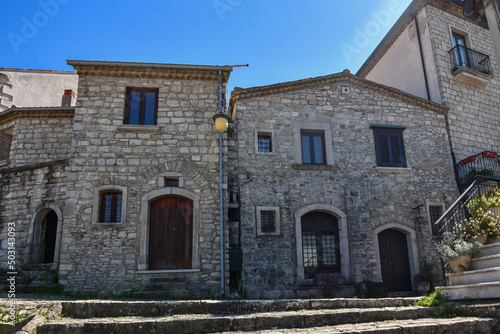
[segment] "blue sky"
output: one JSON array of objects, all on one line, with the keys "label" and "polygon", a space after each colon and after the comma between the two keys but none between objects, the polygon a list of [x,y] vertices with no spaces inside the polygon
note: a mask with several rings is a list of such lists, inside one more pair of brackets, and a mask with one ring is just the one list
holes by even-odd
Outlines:
[{"label": "blue sky", "polygon": [[74,70],[65,63],[68,59],[172,63],[212,65],[226,65],[249,64],[249,68],[238,68],[233,71],[229,86],[250,87],[306,78],[339,72],[347,68],[355,73],[412,0],[353,0],[349,1],[327,0],[304,1],[298,0],[188,0],[184,1],[156,0],[145,1],[113,0],[24,0],[20,1],[0,0],[1,7],[0,44],[0,67],[57,70]]}]

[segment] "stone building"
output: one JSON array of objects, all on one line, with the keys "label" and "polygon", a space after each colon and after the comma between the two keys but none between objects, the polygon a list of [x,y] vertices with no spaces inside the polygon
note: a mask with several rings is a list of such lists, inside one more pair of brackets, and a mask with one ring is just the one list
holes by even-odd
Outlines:
[{"label": "stone building", "polygon": [[0,112],[8,109],[13,106],[18,107],[52,107],[61,105],[61,97],[66,91],[67,106],[74,106],[75,100],[75,95],[78,84],[78,77],[75,72],[65,71],[31,70],[27,69],[0,68]]},{"label": "stone building", "polygon": [[441,104],[450,108],[446,121],[451,149],[460,188],[464,189],[471,181],[475,173],[500,177],[497,154],[500,150],[500,114],[497,109],[500,103],[498,75],[500,74],[498,65],[500,50],[500,15],[497,1],[482,0],[414,0],[405,12],[357,73],[360,77],[394,87]]},{"label": "stone building", "polygon": [[8,249],[7,222],[15,222],[18,269],[32,279],[44,272],[53,272],[67,291],[87,293],[100,291],[117,292],[142,290],[158,275],[165,279],[149,284],[161,284],[165,297],[207,296],[220,294],[221,269],[218,189],[219,183],[219,156],[218,133],[213,126],[212,115],[217,114],[232,67],[78,61],[68,61],[78,72],[78,99],[75,107],[39,108],[12,108],[0,114],[0,132],[7,138],[0,171],[1,200],[0,209],[2,249],[0,256],[6,259]]},{"label": "stone building", "polygon": [[249,298],[270,298],[351,296],[356,294],[355,286],[361,283],[384,282],[389,291],[412,291],[412,278],[424,269],[433,271],[439,279],[440,265],[433,245],[431,224],[423,217],[426,204],[443,207],[449,206],[458,195],[454,181],[445,120],[448,108],[430,101],[356,77],[346,71],[338,74],[260,87],[232,91],[229,110],[234,123],[233,135],[228,143],[235,145],[235,160],[230,162],[229,191],[238,194],[238,205],[230,206],[229,220],[234,219],[240,223],[230,223],[230,249],[242,249],[241,287]]}]

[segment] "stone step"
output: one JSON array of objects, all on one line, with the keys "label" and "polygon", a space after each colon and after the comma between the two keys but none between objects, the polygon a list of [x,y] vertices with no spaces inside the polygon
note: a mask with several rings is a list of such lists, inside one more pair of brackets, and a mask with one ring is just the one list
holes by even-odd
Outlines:
[{"label": "stone step", "polygon": [[186,299],[190,297],[188,290],[177,290],[171,289],[173,290],[155,291],[141,291],[132,293],[134,299],[151,300],[156,300],[160,299],[166,300],[170,300],[174,299],[175,300]]},{"label": "stone step", "polygon": [[451,286],[435,287],[440,290],[442,295],[446,297],[451,300],[472,299],[485,299],[500,298],[500,282],[495,282],[481,283],[458,285]]},{"label": "stone step", "polygon": [[482,256],[487,256],[500,254],[500,242],[498,242],[489,244],[483,246]]},{"label": "stone step", "polygon": [[354,324],[346,324],[334,326],[315,327],[311,328],[283,329],[275,328],[270,330],[238,332],[224,332],[219,334],[250,334],[254,333],[265,334],[295,333],[310,334],[310,333],[319,334],[354,333],[361,333],[365,334],[374,333],[383,333],[387,334],[392,333],[419,334],[435,334],[456,333],[465,334],[492,333],[498,325],[498,321],[491,318],[478,318],[472,317],[468,318],[460,317],[455,318],[431,318],[403,320],[391,320],[385,321]]},{"label": "stone step", "polygon": [[376,298],[372,299],[339,298],[335,299],[301,299],[279,300],[243,300],[227,301],[207,300],[185,301],[123,301],[103,300],[61,301],[62,313],[73,318],[114,317],[136,316],[145,317],[194,314],[237,314],[294,311],[302,310],[339,309],[356,308],[360,309],[367,308],[401,307],[411,305],[419,298]]},{"label": "stone step", "polygon": [[187,283],[179,282],[175,282],[177,283],[149,283],[145,285],[144,284],[143,291],[151,292],[158,291],[165,291],[182,290],[186,290],[187,288]]},{"label": "stone step", "polygon": [[494,255],[484,256],[477,258],[472,259],[469,269],[470,270],[475,270],[486,269],[496,267],[500,267],[500,254],[496,254]]},{"label": "stone step", "polygon": [[474,284],[492,282],[500,282],[500,267],[494,267],[492,268],[483,269],[475,270],[470,270],[462,272],[456,273],[452,273],[446,274],[446,278],[447,276],[449,281],[449,286],[459,285]]},{"label": "stone step", "polygon": [[137,317],[93,318],[85,319],[65,318],[44,324],[38,328],[37,334],[57,334],[110,333],[130,334],[141,333],[210,333],[225,331],[253,331],[277,328],[304,328],[339,325],[344,324],[353,324],[400,319],[418,319],[434,317],[437,310],[444,310],[444,308],[410,307],[386,307],[382,308],[366,308],[306,310],[265,313],[256,313],[233,315],[193,314],[152,317]]}]

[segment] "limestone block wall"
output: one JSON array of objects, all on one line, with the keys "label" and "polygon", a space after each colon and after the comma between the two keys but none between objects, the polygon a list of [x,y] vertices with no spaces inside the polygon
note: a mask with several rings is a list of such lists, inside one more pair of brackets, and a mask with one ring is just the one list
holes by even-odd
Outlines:
[{"label": "limestone block wall", "polygon": [[[71,291],[93,292],[100,291],[120,292],[127,289],[140,290],[147,279],[156,275],[148,272],[145,261],[148,240],[147,231],[149,203],[152,199],[177,193],[195,201],[195,235],[194,246],[197,250],[193,256],[193,262],[198,262],[189,273],[175,272],[162,275],[180,277],[190,296],[204,296],[216,294],[220,281],[220,269],[218,189],[218,132],[214,131],[212,117],[218,111],[218,81],[190,79],[173,79],[138,75],[124,77],[101,75],[80,75],[77,105],[74,124],[73,155],[65,210],[66,228],[63,233],[63,245],[61,251],[60,281]],[[131,126],[123,124],[126,87],[159,87],[157,126]],[[96,209],[96,190],[105,187],[121,187],[127,198],[124,207],[126,214],[121,224],[109,226],[92,221]],[[179,188],[165,188],[164,177],[175,174],[180,180]]]},{"label": "limestone block wall", "polygon": [[[309,211],[327,211],[340,219],[342,277],[338,284],[354,284],[365,281],[382,282],[376,234],[387,228],[394,228],[408,234],[410,256],[414,266],[411,274],[415,274],[428,263],[439,273],[439,261],[433,244],[430,225],[426,219],[416,224],[414,207],[427,202],[441,202],[448,207],[458,195],[455,183],[446,130],[445,115],[399,100],[397,96],[378,92],[349,79],[344,82],[321,83],[313,87],[303,87],[280,92],[269,88],[273,93],[237,98],[235,112],[238,141],[237,172],[240,192],[241,247],[243,251],[242,281],[248,298],[308,297],[307,286],[313,284],[304,280],[298,268],[297,231],[301,215]],[[375,124],[404,126],[404,141],[408,169],[377,168],[373,132],[370,126]],[[297,146],[296,135],[297,129],[315,129],[325,130],[327,166],[305,166],[300,160],[300,140]],[[260,206],[278,207],[281,222],[280,233],[276,236],[257,236],[256,210]],[[271,133],[273,137],[273,153],[256,153],[256,137],[258,131]]]},{"label": "limestone block wall", "polygon": [[[500,127],[500,115],[498,111],[500,100],[498,92],[500,87],[498,83],[498,61],[495,56],[494,47],[489,30],[472,23],[430,5],[426,7],[428,19],[428,28],[430,32],[434,57],[440,84],[441,95],[443,103],[451,109],[448,117],[452,148],[456,155],[458,160],[477,154],[485,150],[500,152],[500,145],[498,134]],[[476,87],[458,82],[451,71],[452,64],[448,51],[453,47],[451,33],[452,29],[466,35],[466,39],[469,43],[468,47],[485,54],[489,55],[493,73],[493,79],[483,87]]]}]

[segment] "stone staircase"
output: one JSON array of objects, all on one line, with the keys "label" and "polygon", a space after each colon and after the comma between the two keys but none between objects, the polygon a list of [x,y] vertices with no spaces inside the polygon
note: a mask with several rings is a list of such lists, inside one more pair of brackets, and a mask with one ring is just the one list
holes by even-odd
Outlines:
[{"label": "stone staircase", "polygon": [[142,278],[143,287],[142,291],[134,292],[133,297],[137,299],[154,299],[156,300],[161,299],[165,300],[174,299],[182,299],[189,298],[188,282],[186,278],[182,276],[170,276],[166,277],[158,277]]},{"label": "stone staircase", "polygon": [[36,334],[49,334],[118,333],[122,334],[143,333],[232,333],[238,332],[253,333],[356,333],[489,333],[500,332],[500,325],[495,317],[499,315],[500,304],[460,305],[454,311],[460,311],[461,317],[444,319],[435,317],[436,313],[442,313],[446,308],[409,307],[415,298],[349,299],[333,299],[285,300],[247,301],[128,301],[65,301],[61,302],[63,316],[38,326]]},{"label": "stone staircase", "polygon": [[446,274],[448,281],[448,286],[438,287],[442,294],[450,299],[455,300],[467,298],[478,299],[500,298],[500,242],[484,245],[482,256],[472,260],[469,270],[459,273],[452,273]]},{"label": "stone staircase", "polygon": [[[17,293],[26,291],[27,289],[41,287],[49,287],[53,284],[56,284],[58,280],[57,273],[57,268],[53,268],[53,264],[41,264],[37,265],[32,265],[31,267],[20,270],[15,277],[15,285]],[[0,292],[5,295],[6,295],[9,290],[9,285],[7,279],[11,277],[3,270],[0,274]]]}]

